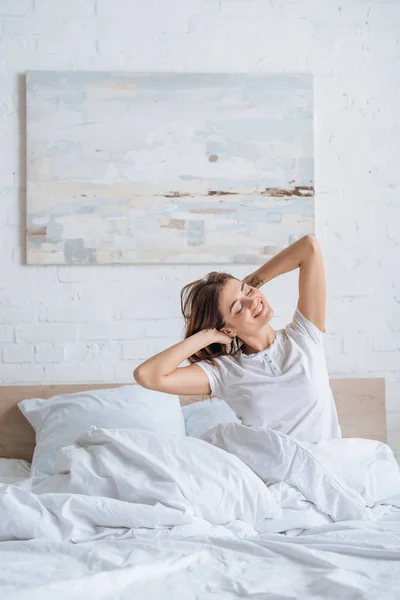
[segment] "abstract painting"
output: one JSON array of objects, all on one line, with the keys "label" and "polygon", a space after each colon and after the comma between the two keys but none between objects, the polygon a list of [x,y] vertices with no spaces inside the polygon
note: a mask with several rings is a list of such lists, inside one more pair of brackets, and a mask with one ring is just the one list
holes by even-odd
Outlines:
[{"label": "abstract painting", "polygon": [[37,265],[112,264],[261,264],[285,247],[308,233],[314,233],[315,216],[313,162],[313,77],[308,74],[147,73],[51,72],[27,72],[27,263]]}]

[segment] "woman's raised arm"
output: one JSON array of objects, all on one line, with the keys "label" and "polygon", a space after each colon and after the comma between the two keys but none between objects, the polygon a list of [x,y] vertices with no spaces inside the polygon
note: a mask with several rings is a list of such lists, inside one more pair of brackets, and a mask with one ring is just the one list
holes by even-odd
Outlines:
[{"label": "woman's raised arm", "polygon": [[325,331],[326,293],[326,280],[321,249],[318,241],[314,235],[309,234],[301,238],[280,252],[254,272],[242,279],[248,284],[258,288],[280,275],[300,267],[299,280],[299,292],[298,307],[301,313],[324,333]]}]

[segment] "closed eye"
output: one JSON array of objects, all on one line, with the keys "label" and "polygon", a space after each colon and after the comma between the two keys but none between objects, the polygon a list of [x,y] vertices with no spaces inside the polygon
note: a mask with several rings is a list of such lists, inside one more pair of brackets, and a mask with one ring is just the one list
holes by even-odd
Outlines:
[{"label": "closed eye", "polygon": [[[251,287],[249,291],[246,295],[246,296],[250,295],[251,291],[252,293],[252,289]],[[242,306],[240,309],[237,314],[239,314],[242,310]]]}]

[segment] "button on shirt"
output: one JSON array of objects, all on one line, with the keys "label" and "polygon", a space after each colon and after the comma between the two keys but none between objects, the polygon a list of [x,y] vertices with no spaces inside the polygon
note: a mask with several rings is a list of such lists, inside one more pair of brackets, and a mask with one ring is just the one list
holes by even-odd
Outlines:
[{"label": "button on shirt", "polygon": [[196,363],[208,376],[212,394],[226,401],[244,425],[256,427],[266,426],[282,432],[303,441],[314,442],[325,439],[342,437],[333,396],[330,386],[323,345],[323,333],[296,308],[292,321],[284,328],[277,331],[275,340],[266,350],[252,354],[245,354],[240,350],[234,355],[221,356],[215,359],[220,369],[204,361]]}]

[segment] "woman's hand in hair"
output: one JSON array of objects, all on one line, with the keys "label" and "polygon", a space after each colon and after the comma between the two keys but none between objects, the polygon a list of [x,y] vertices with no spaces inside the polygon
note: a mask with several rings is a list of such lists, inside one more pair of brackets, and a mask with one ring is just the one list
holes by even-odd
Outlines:
[{"label": "woman's hand in hair", "polygon": [[232,338],[226,334],[219,330],[212,327],[209,331],[213,332],[214,338],[212,342],[213,343],[219,343],[221,344],[231,346],[229,345],[233,342],[233,338]]}]

